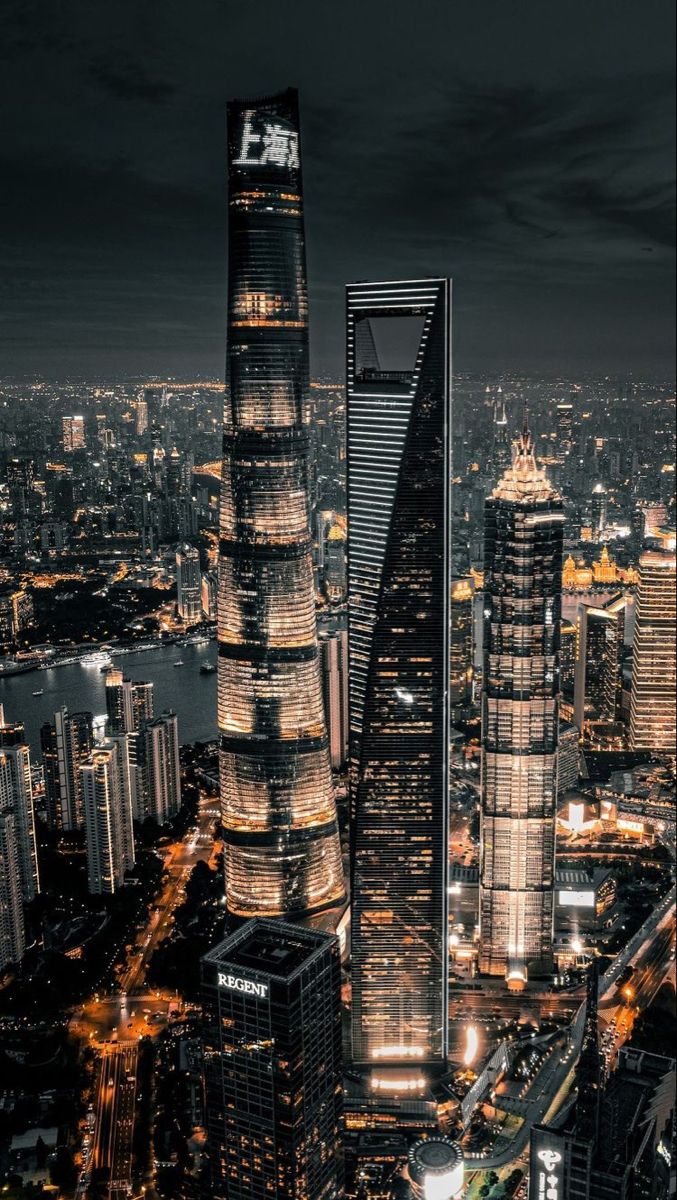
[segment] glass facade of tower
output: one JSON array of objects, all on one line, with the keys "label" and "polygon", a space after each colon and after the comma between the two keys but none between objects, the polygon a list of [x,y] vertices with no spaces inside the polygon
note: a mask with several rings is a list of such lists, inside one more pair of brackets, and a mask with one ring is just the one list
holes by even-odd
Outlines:
[{"label": "glass facade of tower", "polygon": [[290,91],[269,99],[229,104],[229,217],[228,392],[225,408],[221,504],[218,615],[219,658],[218,699],[222,817],[225,834],[226,898],[229,912],[241,916],[306,916],[340,903],[345,894],[320,679],[307,493],[307,436],[302,417],[308,393],[308,320],[297,95]]},{"label": "glass facade of tower", "polygon": [[[447,1042],[447,857],[449,713],[450,496],[451,468],[450,280],[430,279],[391,283],[350,285],[347,292],[348,479],[352,866],[352,1049],[355,1062],[372,1068],[372,1084],[388,1087],[388,1068],[411,1068],[406,1086],[412,1091],[426,1069],[445,1063]],[[420,338],[411,370],[383,370],[374,334],[378,321],[415,317]]]},{"label": "glass facade of tower", "polygon": [[554,875],[560,673],[561,585],[564,514],[561,499],[535,461],[532,439],[526,431],[513,447],[513,463],[487,501],[485,511],[485,580],[482,717],[482,782],[480,904],[480,971],[525,981],[530,964],[535,972],[550,970],[552,958]]},{"label": "glass facade of tower", "polygon": [[209,1194],[216,1200],[337,1200],[344,1195],[340,1129],[342,1102],[341,1069],[341,973],[338,940],[330,935],[279,922],[249,921],[201,960],[204,1007],[204,1063],[206,1118],[211,1176]]}]

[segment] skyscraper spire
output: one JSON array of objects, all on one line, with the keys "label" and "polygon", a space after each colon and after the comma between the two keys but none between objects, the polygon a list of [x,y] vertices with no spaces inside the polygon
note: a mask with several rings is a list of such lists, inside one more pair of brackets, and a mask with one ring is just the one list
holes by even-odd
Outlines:
[{"label": "skyscraper spire", "polygon": [[503,473],[510,464],[511,456],[510,440],[508,430],[508,424],[505,403],[500,385],[493,406],[493,458],[498,474]]}]

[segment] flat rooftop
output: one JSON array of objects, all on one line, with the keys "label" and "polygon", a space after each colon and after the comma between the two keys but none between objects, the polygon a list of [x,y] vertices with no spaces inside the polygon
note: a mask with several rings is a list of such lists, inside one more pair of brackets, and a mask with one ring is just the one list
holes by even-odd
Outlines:
[{"label": "flat rooftop", "polygon": [[220,967],[227,965],[257,972],[268,977],[287,982],[313,958],[323,952],[334,939],[330,934],[306,929],[282,922],[275,922],[253,919],[204,956],[204,961],[213,963]]}]

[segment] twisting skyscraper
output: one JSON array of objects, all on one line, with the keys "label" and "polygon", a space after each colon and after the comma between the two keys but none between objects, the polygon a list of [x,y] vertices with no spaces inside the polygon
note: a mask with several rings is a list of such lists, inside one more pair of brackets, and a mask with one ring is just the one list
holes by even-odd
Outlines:
[{"label": "twisting skyscraper", "polygon": [[[407,1087],[425,1082],[425,1068],[441,1067],[447,1055],[447,853],[449,714],[451,403],[450,324],[451,284],[443,278],[350,286],[347,295],[347,348],[350,677],[352,853],[352,1020],[354,1060],[373,1069],[373,1086],[388,1088],[392,1066],[399,1082],[408,1066]],[[412,323],[415,340],[408,369],[386,369],[379,352],[400,339]]]},{"label": "twisting skyscraper", "polygon": [[536,972],[550,968],[552,951],[559,694],[562,550],[564,513],[560,497],[536,463],[532,437],[526,429],[513,446],[513,462],[485,504],[485,585],[482,715],[482,788],[480,909],[480,970],[490,974],[505,974],[515,985],[525,981],[530,963]]},{"label": "twisting skyscraper", "polygon": [[305,917],[343,901],[344,883],[320,679],[307,493],[307,435],[302,416],[308,393],[308,317],[297,95],[290,91],[254,102],[232,102],[229,107],[229,224],[228,395],[225,406],[221,513],[218,617],[219,639],[218,715],[221,738],[220,769],[226,869],[226,901],[232,915]]}]

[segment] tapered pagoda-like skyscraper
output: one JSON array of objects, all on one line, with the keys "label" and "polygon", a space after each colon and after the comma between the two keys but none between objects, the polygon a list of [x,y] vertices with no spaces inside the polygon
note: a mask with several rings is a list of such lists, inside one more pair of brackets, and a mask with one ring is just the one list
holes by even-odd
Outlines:
[{"label": "tapered pagoda-like skyscraper", "polygon": [[529,969],[538,974],[551,968],[552,955],[559,693],[562,548],[564,515],[561,499],[535,460],[533,441],[526,428],[513,446],[513,462],[487,501],[485,515],[485,582],[482,723],[482,787],[480,907],[480,971],[505,976],[514,987],[525,983]]},{"label": "tapered pagoda-like skyscraper", "polygon": [[225,839],[226,901],[229,912],[238,916],[283,916],[301,919],[340,903],[345,893],[319,668],[306,475],[307,435],[302,416],[308,390],[308,316],[297,94],[290,90],[273,98],[229,104],[229,215],[228,394],[225,407],[221,513],[218,624],[219,648],[218,706],[222,816]]}]

